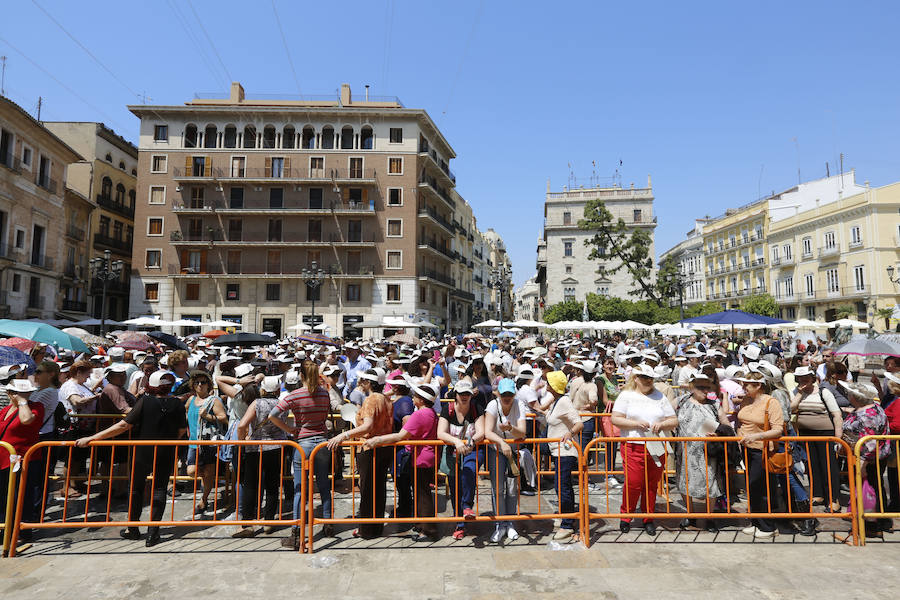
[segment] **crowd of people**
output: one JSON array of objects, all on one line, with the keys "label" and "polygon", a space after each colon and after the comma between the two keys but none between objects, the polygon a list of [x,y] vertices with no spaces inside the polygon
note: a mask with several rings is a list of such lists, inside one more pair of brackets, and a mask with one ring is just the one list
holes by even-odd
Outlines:
[{"label": "crowd of people", "polygon": [[[716,336],[629,338],[617,332],[610,338],[557,337],[492,338],[474,334],[425,339],[416,344],[374,340],[312,344],[291,337],[248,348],[223,347],[199,336],[187,340],[187,350],[157,345],[141,352],[122,349],[112,340],[85,356],[37,345],[31,352],[34,368],[24,363],[0,367],[0,439],[14,446],[17,461],[39,440],[76,440],[76,447],[33,452],[24,485],[23,522],[35,522],[53,501],[84,497],[88,471],[106,473],[112,463],[131,474],[126,491],[110,480],[108,493],[128,496],[129,520],[140,520],[149,475],[150,518],[162,519],[173,474],[195,477],[201,490],[193,511],[199,518],[213,511],[223,474],[241,472],[233,507],[244,519],[275,521],[284,498],[297,520],[302,506],[304,457],[310,458],[322,517],[334,516],[333,482],[358,475],[358,518],[367,519],[352,535],[369,540],[383,535],[389,476],[397,496],[393,517],[424,518],[435,516],[438,472],[447,475],[454,539],[465,538],[467,524],[477,517],[474,501],[480,470],[489,472],[494,543],[519,538],[514,518],[521,497],[540,491],[539,473],[550,471],[560,515],[578,512],[578,456],[596,436],[623,438],[621,445],[609,441],[589,459],[598,461],[589,486],[621,494],[621,513],[642,515],[643,532],[655,536],[656,493],[668,470],[687,514],[704,514],[702,528],[715,532],[736,514],[711,519],[744,498],[751,513],[798,513],[799,518],[754,518],[742,533],[765,540],[781,532],[815,536],[819,524],[813,512],[840,512],[850,501],[842,446],[821,438],[841,438],[852,445],[864,435],[900,433],[900,358],[890,355],[867,377],[857,359],[849,364],[822,340],[796,345],[787,353],[778,336],[737,339]],[[862,452],[863,493],[885,511],[900,511],[897,457],[890,442],[869,441]],[[255,445],[160,446],[138,446],[128,464],[122,465],[123,450],[91,446],[91,442],[128,436],[142,440],[254,440]],[[562,518],[552,537],[563,542],[579,539],[577,518]],[[413,526],[413,539],[428,541],[441,536],[439,525],[426,520]],[[0,451],[0,514],[4,513],[10,456]],[[738,437],[740,443],[670,442],[670,436],[708,439]],[[866,521],[866,536],[892,528],[890,519]],[[61,466],[68,474],[54,490],[43,474]],[[700,520],[667,513],[683,529],[701,529]],[[282,545],[298,549],[303,534],[294,527]],[[147,547],[160,543],[159,528],[151,524],[146,535]],[[235,537],[257,536],[256,526],[237,527]],[[138,527],[121,530],[125,539],[141,539]],[[624,533],[636,524],[627,516],[618,525]],[[295,441],[302,450],[286,453],[284,441]],[[351,465],[343,456],[353,444],[356,461]],[[785,444],[784,435],[799,436],[801,443]],[[333,525],[324,524],[321,535],[334,535]],[[292,473],[294,487],[283,483]]]}]

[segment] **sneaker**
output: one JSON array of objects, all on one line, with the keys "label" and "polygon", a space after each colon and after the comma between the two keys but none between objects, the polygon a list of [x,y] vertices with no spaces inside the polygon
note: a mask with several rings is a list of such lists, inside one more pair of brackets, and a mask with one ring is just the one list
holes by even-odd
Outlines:
[{"label": "sneaker", "polygon": [[754,538],[762,539],[766,539],[771,538],[777,535],[777,530],[768,531],[768,532],[757,529],[754,534]]},{"label": "sneaker", "polygon": [[500,543],[504,536],[506,532],[504,527],[500,525],[497,525],[493,534],[491,535],[490,540],[491,543]]},{"label": "sneaker", "polygon": [[750,535],[755,535],[757,529],[756,527],[751,525],[751,526],[743,528],[741,531],[743,534]]},{"label": "sneaker", "polygon": [[476,514],[474,510],[471,508],[465,508],[463,511],[463,515],[464,519],[469,520],[473,520],[476,518]]},{"label": "sneaker", "polygon": [[617,489],[622,487],[622,483],[617,480],[614,476],[610,476],[607,480],[608,483],[610,488]]},{"label": "sneaker", "polygon": [[574,531],[570,529],[564,528],[560,528],[553,534],[553,539],[558,541],[567,540],[571,538],[574,533]]},{"label": "sneaker", "polygon": [[464,536],[464,529],[460,528],[456,528],[453,533],[452,536],[454,540],[462,540]]},{"label": "sneaker", "polygon": [[506,531],[507,539],[510,541],[514,541],[518,539],[519,535],[515,529],[511,526],[509,526]]}]

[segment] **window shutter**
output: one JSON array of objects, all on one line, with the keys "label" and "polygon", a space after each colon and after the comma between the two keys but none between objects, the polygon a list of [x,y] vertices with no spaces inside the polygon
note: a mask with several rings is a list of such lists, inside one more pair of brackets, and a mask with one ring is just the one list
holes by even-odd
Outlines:
[{"label": "window shutter", "polygon": [[211,156],[206,156],[204,163],[204,177],[210,177],[211,173],[212,163]]},{"label": "window shutter", "polygon": [[272,176],[272,172],[271,157],[266,157],[265,159],[265,163],[264,176],[266,177],[270,177]]},{"label": "window shutter", "polygon": [[342,188],[342,198],[345,202],[349,202],[349,188],[344,187],[346,188]]},{"label": "window shutter", "polygon": [[193,175],[192,170],[192,156],[186,154],[185,159],[185,176],[191,176]]},{"label": "window shutter", "polygon": [[188,251],[183,249],[182,251],[181,249],[181,268],[182,270],[186,269],[189,264],[189,260]]},{"label": "window shutter", "polygon": [[290,172],[291,164],[291,160],[288,156],[283,159],[283,176],[287,178],[291,177]]},{"label": "window shutter", "polygon": [[362,191],[362,202],[364,203],[368,203],[368,190],[369,189],[365,188]]},{"label": "window shutter", "polygon": [[201,250],[200,272],[205,274],[207,272],[207,259],[208,251],[204,250],[202,252]]}]

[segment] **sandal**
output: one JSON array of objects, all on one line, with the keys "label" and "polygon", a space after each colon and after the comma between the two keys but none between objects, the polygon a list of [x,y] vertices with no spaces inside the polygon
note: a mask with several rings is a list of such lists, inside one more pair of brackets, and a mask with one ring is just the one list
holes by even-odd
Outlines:
[{"label": "sandal", "polygon": [[204,504],[199,504],[195,506],[194,511],[194,515],[199,515],[204,513],[208,508],[208,503],[202,503]]}]

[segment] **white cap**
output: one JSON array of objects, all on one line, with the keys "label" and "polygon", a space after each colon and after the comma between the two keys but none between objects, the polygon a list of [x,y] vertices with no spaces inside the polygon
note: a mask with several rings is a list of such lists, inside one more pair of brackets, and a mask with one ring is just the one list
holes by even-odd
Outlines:
[{"label": "white cap", "polygon": [[516,377],[517,380],[521,379],[530,380],[534,379],[536,374],[533,368],[526,364],[524,364],[519,367]]},{"label": "white cap", "polygon": [[128,368],[127,364],[121,363],[115,363],[105,368],[105,372],[108,373],[112,372],[115,373],[123,373],[127,372]]},{"label": "white cap", "polygon": [[809,376],[814,376],[815,372],[808,366],[798,366],[793,373],[796,379],[798,377]]},{"label": "white cap", "polygon": [[175,375],[167,370],[158,370],[150,375],[148,383],[149,387],[160,387],[163,383],[163,379],[171,379],[173,384],[175,380]]},{"label": "white cap", "polygon": [[412,389],[414,394],[433,403],[437,400],[439,393],[436,385],[431,383],[424,383],[426,384],[414,385]]},{"label": "white cap", "polygon": [[252,365],[248,363],[243,363],[235,367],[235,373],[236,377],[240,378],[245,376],[251,373],[255,369]]},{"label": "white cap", "polygon": [[38,388],[33,385],[28,379],[15,379],[5,386],[7,390],[16,393],[30,393],[36,391]]},{"label": "white cap", "polygon": [[367,371],[360,374],[358,376],[359,379],[365,379],[376,383],[382,385],[384,385],[386,381],[386,374],[384,370],[379,367],[371,369],[371,373]]},{"label": "white cap", "polygon": [[106,352],[110,358],[120,358],[124,357],[125,352],[124,348],[118,347],[112,347]]},{"label": "white cap", "polygon": [[334,374],[339,373],[341,369],[338,365],[326,365],[323,369],[323,375],[330,376]]},{"label": "white cap", "polygon": [[648,365],[642,363],[634,367],[632,371],[632,376],[644,376],[656,379],[658,376],[656,372],[653,368]]},{"label": "white cap", "polygon": [[271,393],[279,390],[281,386],[281,382],[280,377],[276,376],[266,376],[263,380],[262,385],[262,389],[267,392]]},{"label": "white cap", "polygon": [[753,345],[749,345],[742,348],[741,353],[746,357],[751,360],[757,360],[760,355],[760,351],[759,347]]},{"label": "white cap", "polygon": [[291,369],[285,373],[284,382],[287,385],[294,385],[299,384],[300,380],[300,376],[298,371]]},{"label": "white cap", "polygon": [[5,379],[10,377],[20,372],[27,367],[23,364],[14,364],[9,366],[0,367],[0,379]]},{"label": "white cap", "polygon": [[589,374],[594,374],[597,370],[597,365],[596,361],[590,360],[584,360],[576,365],[577,368]]},{"label": "white cap", "polygon": [[472,394],[474,390],[471,382],[467,380],[462,380],[457,383],[454,389],[457,395],[465,393],[468,394]]}]

